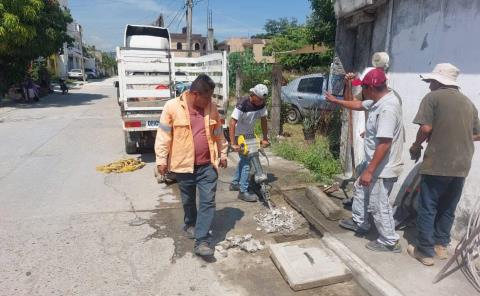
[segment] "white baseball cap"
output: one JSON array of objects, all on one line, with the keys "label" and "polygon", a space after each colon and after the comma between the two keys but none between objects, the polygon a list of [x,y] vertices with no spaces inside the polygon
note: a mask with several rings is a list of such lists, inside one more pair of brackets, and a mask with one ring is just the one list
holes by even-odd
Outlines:
[{"label": "white baseball cap", "polygon": [[255,87],[250,89],[250,92],[261,98],[266,98],[266,97],[268,94],[268,89],[266,85],[262,84],[257,84]]},{"label": "white baseball cap", "polygon": [[385,69],[389,67],[389,57],[388,53],[384,52],[375,52],[372,57],[372,63],[373,67],[381,68]]}]

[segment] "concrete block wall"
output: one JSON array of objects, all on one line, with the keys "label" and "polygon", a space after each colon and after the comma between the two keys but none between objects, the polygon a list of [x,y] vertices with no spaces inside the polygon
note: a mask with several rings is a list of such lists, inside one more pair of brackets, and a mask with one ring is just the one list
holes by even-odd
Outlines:
[{"label": "concrete block wall", "polygon": [[[408,155],[408,148],[414,140],[418,126],[411,124],[422,98],[429,92],[428,85],[420,80],[419,74],[430,72],[437,63],[449,62],[457,66],[462,71],[459,79],[462,91],[472,100],[478,109],[480,109],[480,59],[478,58],[480,50],[480,1],[476,0],[393,0],[392,26],[389,43],[386,39],[388,35],[386,31],[388,26],[389,3],[378,7],[372,25],[371,39],[368,41],[368,33],[362,33],[362,27],[357,27],[356,46],[352,37],[352,31],[342,28],[343,21],[339,19],[337,36],[337,51],[347,70],[361,71],[361,67],[366,64],[370,65],[371,54],[376,51],[383,51],[387,46],[390,56],[390,86],[396,90],[403,98],[403,112],[407,137],[404,150],[405,170],[394,193],[394,197],[398,192],[407,175],[411,172],[414,166]],[[462,235],[470,212],[473,206],[480,198],[480,143],[475,143],[476,150],[470,173],[466,183],[463,196],[457,209],[456,218],[453,234],[457,238]],[[365,53],[366,44],[359,48],[358,42],[362,40],[370,45],[369,57]]]}]

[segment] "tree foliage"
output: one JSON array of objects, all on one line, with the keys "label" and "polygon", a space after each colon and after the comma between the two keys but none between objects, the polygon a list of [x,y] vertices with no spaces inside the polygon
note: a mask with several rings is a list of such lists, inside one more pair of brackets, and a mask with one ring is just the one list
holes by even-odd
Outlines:
[{"label": "tree foliage", "polygon": [[288,52],[294,50],[304,47],[312,43],[310,39],[310,32],[307,26],[297,25],[288,27],[282,34],[275,35],[265,49],[265,53],[270,55],[274,54],[278,63],[282,64],[283,67],[288,70],[308,70],[309,68],[327,65],[331,62],[331,53],[325,54],[309,54],[295,55]]},{"label": "tree foliage", "polygon": [[237,69],[240,69],[242,74],[243,80],[243,86],[242,91],[246,93],[255,85],[259,83],[263,83],[268,86],[270,84],[271,74],[271,65],[262,63],[256,63],[253,53],[251,49],[248,49],[244,52],[239,52],[231,53],[228,58],[229,60],[229,67],[230,87],[231,91],[235,89],[236,77],[236,73]]},{"label": "tree foliage", "polygon": [[71,42],[72,40],[67,33],[67,25],[73,21],[69,12],[61,8],[57,0],[0,0],[0,70],[0,93],[6,90],[9,84],[16,82],[23,78],[30,62],[35,59],[42,56],[46,57],[60,50],[65,42]]},{"label": "tree foliage", "polygon": [[102,52],[102,66],[109,74],[113,74],[117,72],[117,63],[115,59],[109,54],[105,52]]},{"label": "tree foliage", "polygon": [[271,19],[267,19],[267,20],[264,26],[264,29],[266,33],[263,33],[252,36],[252,38],[256,38],[267,39],[274,37],[272,36],[280,35],[285,33],[291,28],[297,27],[299,26],[298,21],[296,18],[290,18],[282,17],[284,18],[280,18],[277,20]]},{"label": "tree foliage", "polygon": [[331,47],[334,46],[336,30],[336,20],[332,2],[331,0],[309,0],[311,3],[312,12],[307,21],[307,26],[309,33],[309,40],[314,44],[318,44],[322,43]]}]

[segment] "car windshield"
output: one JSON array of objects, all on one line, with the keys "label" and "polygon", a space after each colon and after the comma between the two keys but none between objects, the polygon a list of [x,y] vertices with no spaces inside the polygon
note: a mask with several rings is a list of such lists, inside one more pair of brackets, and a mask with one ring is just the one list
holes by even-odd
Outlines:
[{"label": "car windshield", "polygon": [[76,72],[81,73],[81,70],[79,69],[72,69],[71,72]]}]

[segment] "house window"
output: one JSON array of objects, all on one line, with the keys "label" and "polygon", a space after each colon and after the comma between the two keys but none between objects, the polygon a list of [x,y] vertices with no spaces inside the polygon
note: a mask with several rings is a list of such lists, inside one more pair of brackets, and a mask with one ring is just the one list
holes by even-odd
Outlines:
[{"label": "house window", "polygon": [[199,43],[195,43],[195,49],[196,51],[200,50],[200,44]]},{"label": "house window", "polygon": [[205,52],[206,48],[206,44],[203,45],[203,49]]},{"label": "house window", "polygon": [[177,42],[176,48],[178,49],[176,50],[182,50],[182,43],[181,42]]},{"label": "house window", "polygon": [[298,92],[308,93],[321,94],[322,92],[323,82],[323,78],[321,77],[314,77],[312,78],[305,78],[301,80],[298,86]]}]

